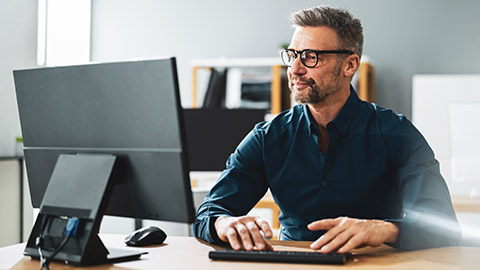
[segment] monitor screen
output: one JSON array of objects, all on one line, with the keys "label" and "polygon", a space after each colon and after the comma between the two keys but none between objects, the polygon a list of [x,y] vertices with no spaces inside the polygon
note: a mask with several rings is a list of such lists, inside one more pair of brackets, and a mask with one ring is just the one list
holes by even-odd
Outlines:
[{"label": "monitor screen", "polygon": [[112,177],[114,185],[105,214],[118,216],[192,223],[194,218],[194,210],[190,183],[183,122],[183,115],[180,105],[178,83],[175,58],[166,59],[93,64],[59,67],[51,67],[14,71],[15,82],[19,112],[24,143],[24,153],[33,208],[39,208],[59,155],[64,154],[109,154],[117,157]]}]

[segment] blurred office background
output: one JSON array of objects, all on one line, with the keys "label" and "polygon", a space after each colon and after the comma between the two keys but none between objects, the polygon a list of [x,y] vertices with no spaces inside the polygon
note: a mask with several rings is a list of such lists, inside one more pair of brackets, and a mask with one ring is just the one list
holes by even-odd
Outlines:
[{"label": "blurred office background", "polygon": [[[325,1],[303,0],[292,1],[280,0],[248,0],[240,1],[206,0],[201,1],[189,0],[166,1],[148,0],[48,0],[52,4],[56,4],[64,16],[45,22],[42,0],[0,0],[0,92],[0,154],[9,155],[15,151],[15,136],[21,136],[13,81],[12,70],[35,67],[41,64],[60,65],[86,62],[116,61],[137,58],[156,58],[164,56],[177,56],[182,105],[189,108],[192,104],[192,70],[190,64],[193,59],[204,58],[278,57],[281,45],[290,42],[293,31],[288,20],[289,13],[299,9],[324,4],[346,8],[362,21],[365,36],[364,51],[375,68],[375,102],[403,114],[412,120],[412,78],[418,74],[480,74],[479,56],[478,49],[480,45],[479,18],[480,2],[473,0],[456,1],[444,0],[401,1],[385,0],[335,0]],[[24,213],[23,238],[28,236],[32,220],[26,184],[23,191],[19,190],[17,161],[6,161],[0,163],[0,246],[18,242],[19,214]],[[459,217],[466,227],[480,227],[480,213],[459,213]],[[45,24],[52,31],[58,31],[71,40],[63,45],[44,36]],[[75,16],[78,25],[61,24],[63,19],[67,21]],[[24,193],[24,211],[20,211],[19,192]],[[82,9],[71,8],[78,4]]]}]

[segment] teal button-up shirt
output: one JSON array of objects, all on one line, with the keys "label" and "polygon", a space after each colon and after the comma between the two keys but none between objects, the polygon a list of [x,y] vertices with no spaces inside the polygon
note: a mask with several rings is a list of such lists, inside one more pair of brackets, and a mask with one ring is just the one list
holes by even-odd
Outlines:
[{"label": "teal button-up shirt", "polygon": [[309,231],[307,225],[312,221],[343,216],[366,219],[379,219],[394,222],[401,228],[398,240],[393,246],[405,249],[414,249],[459,244],[460,231],[446,184],[439,171],[439,164],[425,139],[406,117],[359,99],[352,87],[351,94],[337,117],[327,125],[328,147],[327,153],[323,154],[318,145],[318,139],[321,135],[306,105],[298,105],[280,114],[270,121],[257,124],[227,160],[226,168],[199,208],[193,228],[196,236],[210,242],[219,242],[211,221],[217,216],[239,216],[247,214],[269,188],[281,211],[279,219],[282,226],[280,239],[311,241],[316,240],[325,231]]}]

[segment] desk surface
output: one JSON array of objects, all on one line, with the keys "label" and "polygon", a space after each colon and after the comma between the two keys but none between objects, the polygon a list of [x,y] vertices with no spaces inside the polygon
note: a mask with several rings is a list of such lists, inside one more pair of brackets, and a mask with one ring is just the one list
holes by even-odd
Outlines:
[{"label": "desk surface", "polygon": [[[88,269],[202,269],[213,270],[217,269],[226,270],[246,269],[250,270],[261,269],[273,269],[277,270],[288,269],[331,269],[339,267],[361,269],[476,269],[480,263],[480,247],[449,247],[416,251],[399,251],[386,246],[374,248],[365,248],[356,250],[352,259],[345,266],[296,264],[266,263],[242,262],[212,261],[208,259],[208,252],[217,248],[191,237],[168,237],[163,245],[140,249],[150,252],[146,255],[142,255],[141,259],[133,261],[89,267]],[[24,244],[0,248],[0,269],[39,269],[39,261],[22,256]],[[271,241],[276,250],[298,250],[307,248],[310,242]],[[118,248],[123,246],[123,235],[102,235],[101,237],[106,246]],[[52,263],[50,269],[74,269],[74,267],[62,264]]]}]

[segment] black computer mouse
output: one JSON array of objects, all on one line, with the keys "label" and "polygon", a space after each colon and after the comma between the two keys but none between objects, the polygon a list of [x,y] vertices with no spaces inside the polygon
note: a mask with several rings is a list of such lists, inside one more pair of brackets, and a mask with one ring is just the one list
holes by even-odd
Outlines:
[{"label": "black computer mouse", "polygon": [[141,246],[158,245],[162,244],[165,240],[167,236],[165,232],[161,229],[155,226],[147,226],[149,227],[144,227],[135,231],[131,234],[125,237],[124,241],[126,245],[131,246],[137,246],[137,247]]}]

